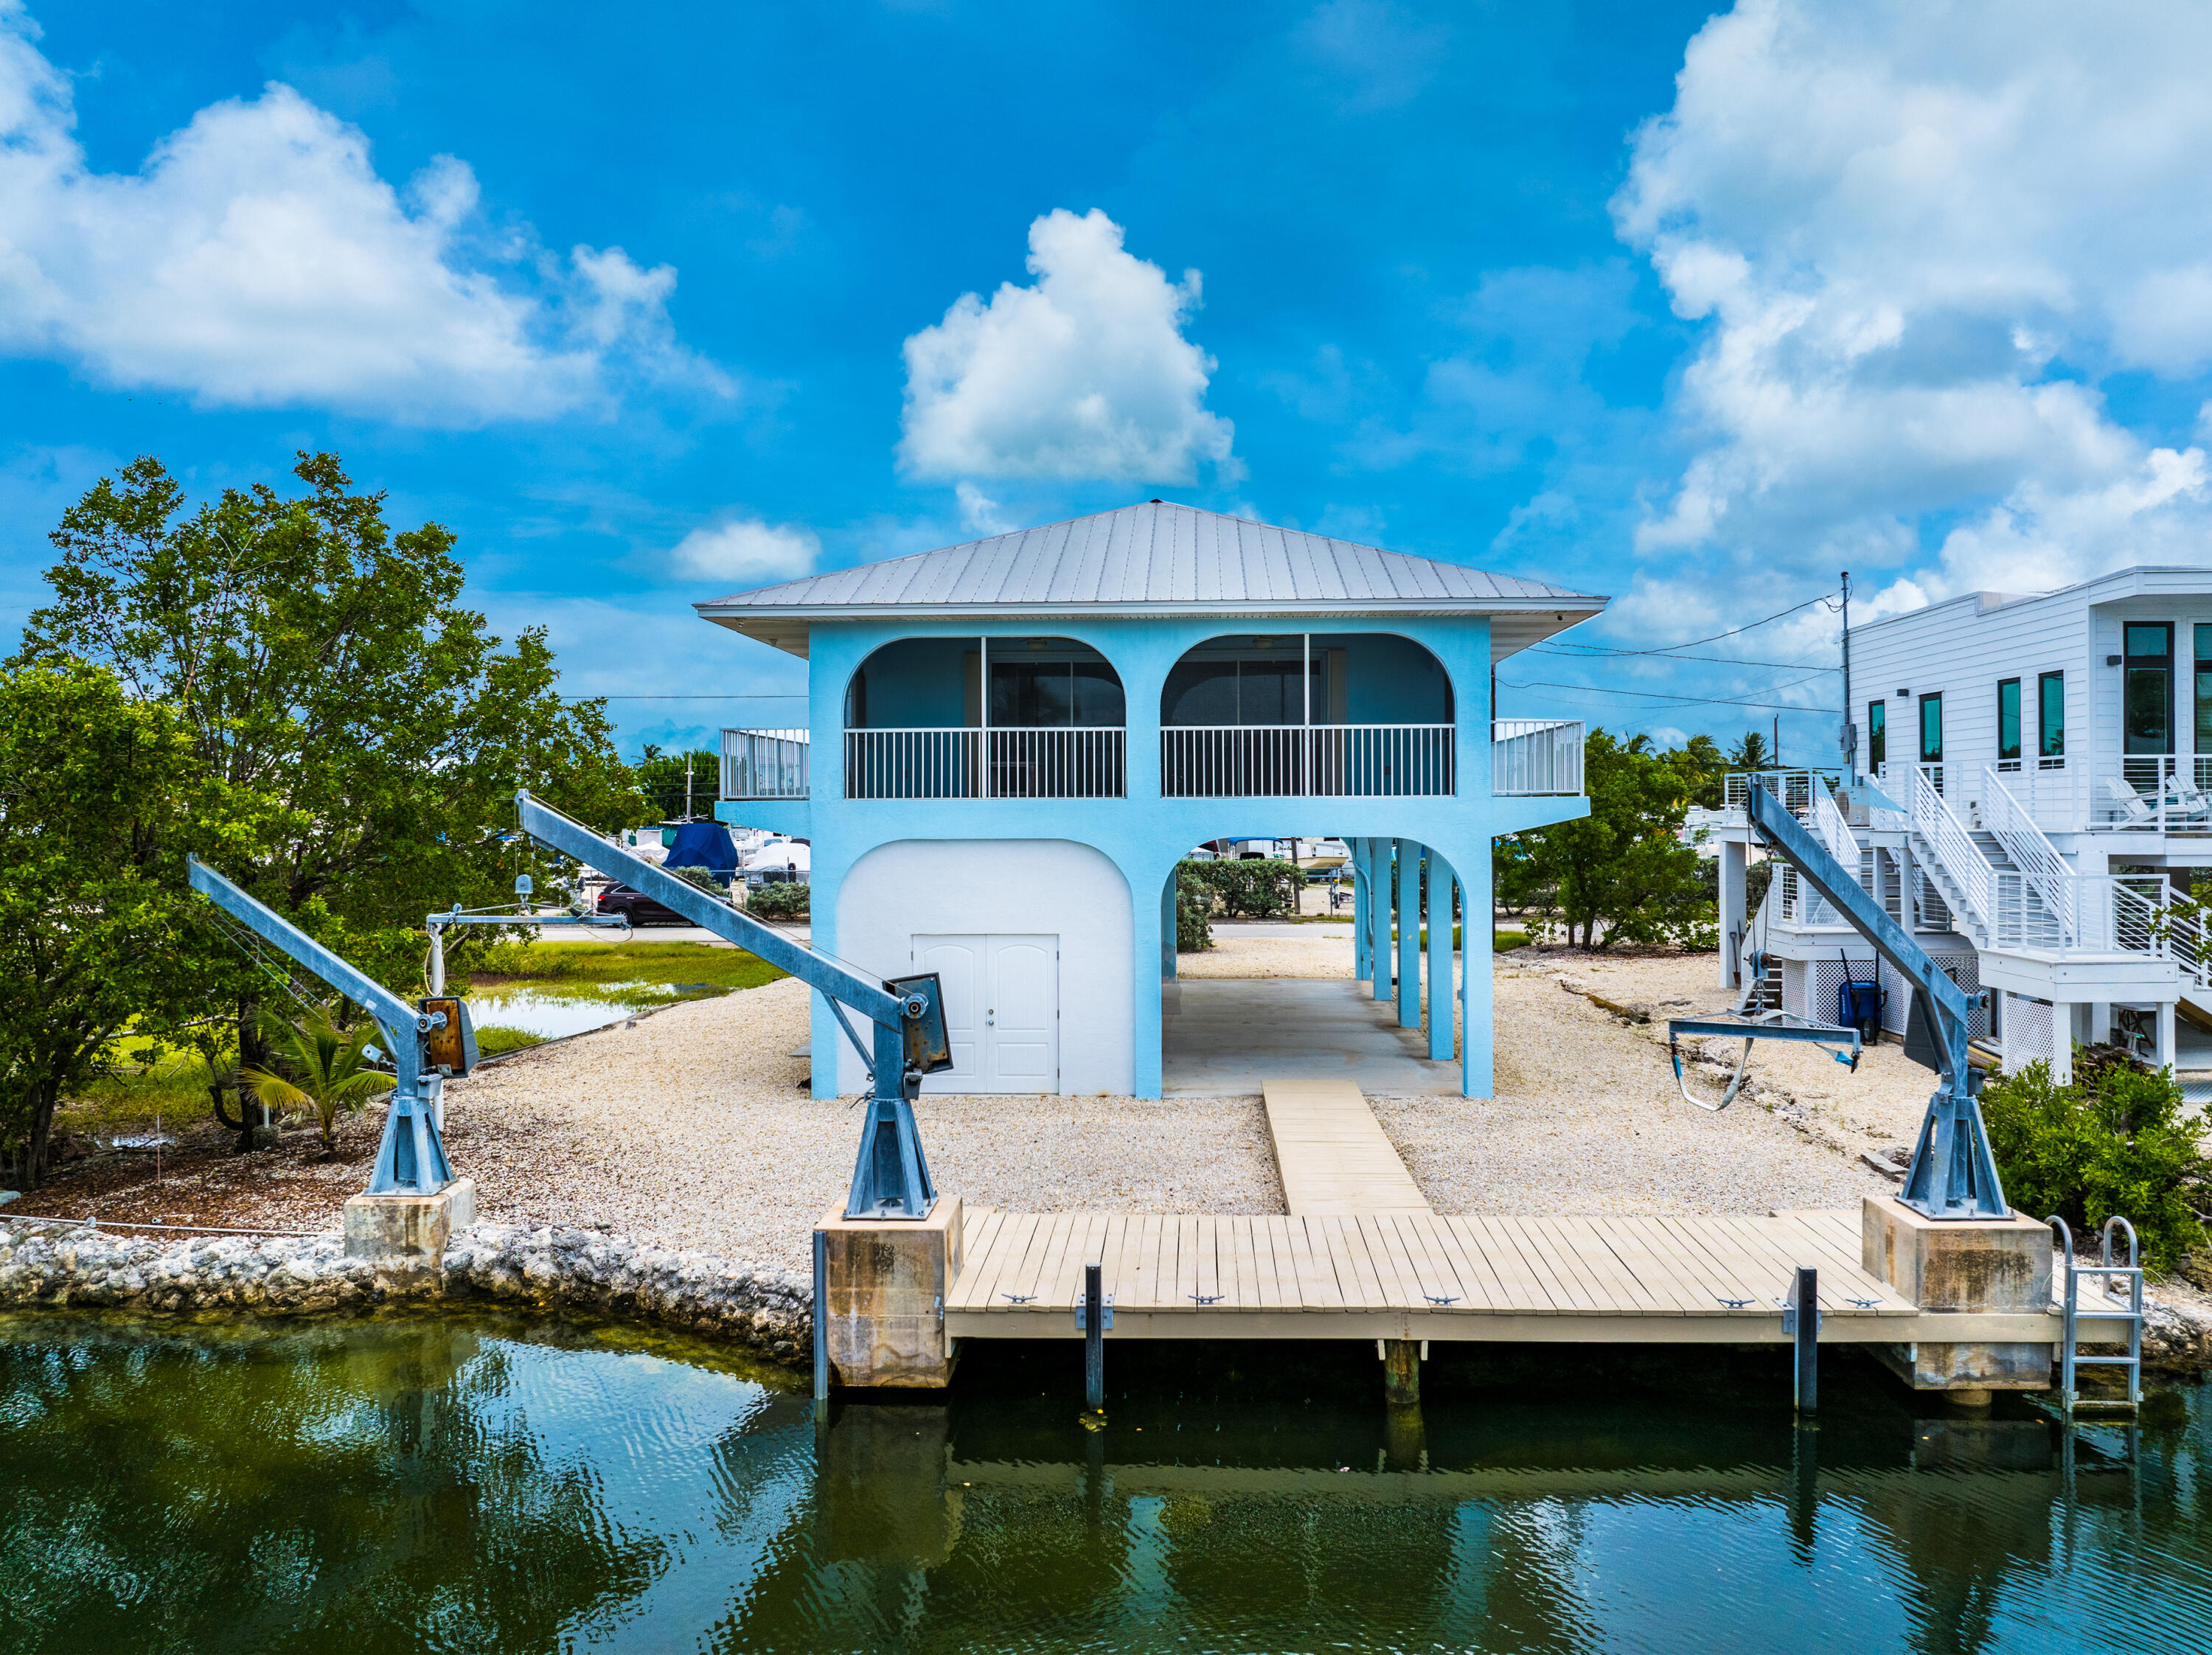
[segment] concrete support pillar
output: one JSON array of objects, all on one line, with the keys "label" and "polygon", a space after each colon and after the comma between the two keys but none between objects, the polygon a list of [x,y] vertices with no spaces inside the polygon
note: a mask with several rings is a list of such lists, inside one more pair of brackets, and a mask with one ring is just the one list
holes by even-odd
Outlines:
[{"label": "concrete support pillar", "polygon": [[1463,1029],[1462,1048],[1463,1096],[1488,1098],[1494,1095],[1493,1066],[1492,897],[1492,867],[1488,845],[1480,845],[1477,854],[1460,870],[1461,905],[1466,924],[1461,986]]},{"label": "concrete support pillar", "polygon": [[2113,1020],[2111,1003],[2099,1002],[2089,1004],[2087,1033],[2083,1044],[2094,1045],[2108,1043],[2112,1039]]},{"label": "concrete support pillar", "polygon": [[2156,1014],[2156,1063],[2160,1067],[2171,1068],[2176,1063],[2177,1008],[2174,1002],[2159,1003]]},{"label": "concrete support pillar", "polygon": [[1455,1055],[1452,895],[1455,882],[1451,870],[1431,847],[1428,854],[1426,1009],[1428,1034],[1428,1054],[1432,1060],[1448,1061]]},{"label": "concrete support pillar", "polygon": [[1721,944],[1718,970],[1720,986],[1733,989],[1741,987],[1741,941],[1747,924],[1747,845],[1724,841],[1718,847],[1718,914]]},{"label": "concrete support pillar", "polygon": [[1355,946],[1355,981],[1372,981],[1371,927],[1368,918],[1368,906],[1372,897],[1367,873],[1367,841],[1363,839],[1347,840],[1348,866],[1352,876],[1354,914],[1352,920]]},{"label": "concrete support pillar", "polygon": [[[1139,1098],[1161,1097],[1164,1050],[1163,991],[1167,968],[1158,973],[1133,970],[1133,1019],[1132,1035],[1133,1094]],[[1166,956],[1171,962],[1175,938],[1171,908],[1166,904],[1148,904],[1138,900],[1132,902],[1133,961]],[[1141,889],[1142,874],[1133,875],[1124,870],[1133,890]],[[1174,878],[1171,868],[1165,876],[1172,901]],[[817,994],[815,998],[818,1005],[823,997]]]},{"label": "concrete support pillar", "polygon": [[1178,876],[1172,871],[1163,888],[1161,906],[1161,946],[1159,949],[1160,973],[1163,981],[1178,976],[1177,944],[1177,921]]},{"label": "concrete support pillar", "polygon": [[1397,919],[1397,993],[1400,1028],[1418,1030],[1421,1025],[1421,937],[1420,866],[1424,847],[1414,840],[1397,840],[1396,902]]},{"label": "concrete support pillar", "polygon": [[1377,838],[1368,840],[1370,952],[1372,963],[1372,997],[1378,1001],[1390,999],[1393,991],[1391,922],[1392,917],[1390,840]]},{"label": "concrete support pillar", "polygon": [[2053,1006],[2053,1051],[2051,1061],[2051,1074],[2053,1084],[2062,1086],[2071,1084],[2072,1076],[2072,1052],[2082,1023],[2081,1006],[2058,1003]]}]

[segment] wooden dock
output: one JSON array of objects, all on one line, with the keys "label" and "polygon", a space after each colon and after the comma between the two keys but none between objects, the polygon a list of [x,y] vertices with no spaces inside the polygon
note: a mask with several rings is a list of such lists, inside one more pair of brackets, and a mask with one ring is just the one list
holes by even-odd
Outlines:
[{"label": "wooden dock", "polygon": [[1861,1215],[1856,1211],[1791,1212],[1768,1215],[1595,1215],[1572,1216],[1443,1216],[1423,1211],[1244,1216],[1098,1213],[1024,1214],[971,1208],[965,1217],[962,1264],[945,1300],[945,1333],[954,1338],[1073,1338],[1085,1264],[1098,1262],[1115,1317],[1109,1338],[1281,1339],[1322,1338],[1600,1343],[1783,1343],[1782,1305],[1797,1266],[1817,1268],[1823,1343],[2051,1340],[2053,1319],[2046,1315],[1923,1312],[1860,1268]]},{"label": "wooden dock", "polygon": [[1266,1080],[1262,1089],[1267,1119],[1290,1215],[1295,1218],[1340,1214],[1430,1213],[1431,1208],[1358,1088],[1346,1080]]}]

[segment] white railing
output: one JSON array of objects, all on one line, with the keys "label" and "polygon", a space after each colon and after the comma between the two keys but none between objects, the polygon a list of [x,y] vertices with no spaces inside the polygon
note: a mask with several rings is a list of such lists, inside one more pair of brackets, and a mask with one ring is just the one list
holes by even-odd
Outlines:
[{"label": "white railing", "polygon": [[2160,927],[2168,954],[2194,985],[2202,989],[2212,985],[2212,943],[2202,910],[2173,907],[2168,893],[2161,893],[2163,912]]},{"label": "white railing", "polygon": [[1912,827],[1929,845],[1966,910],[1968,919],[1987,928],[1992,908],[1992,868],[1944,800],[1929,771],[1936,767],[1922,766],[1915,769],[1911,810]]},{"label": "white railing", "polygon": [[1043,798],[1115,798],[1126,796],[1126,732],[1122,728],[1062,727],[921,728],[847,730],[844,745],[846,797],[869,799]]},{"label": "white railing", "polygon": [[1777,918],[1784,924],[1798,930],[1827,929],[1854,931],[1855,927],[1787,863],[1778,863],[1772,893],[1776,893]]},{"label": "white railing", "polygon": [[1583,721],[1524,720],[1495,720],[1492,724],[1492,793],[1497,796],[1580,795],[1583,790],[1583,764],[1586,733]]},{"label": "white railing", "polygon": [[1811,811],[1811,827],[1814,835],[1844,868],[1848,876],[1856,881],[1858,877],[1860,849],[1850,827],[1835,804],[1832,795],[1824,792],[1816,795]]},{"label": "white railing", "polygon": [[2023,808],[1996,771],[1985,768],[1981,807],[1981,825],[1996,838],[2008,857],[2049,909],[2057,941],[2041,946],[2063,947],[2072,943],[2081,936],[2077,900],[2078,876],[2064,861],[2028,811]]},{"label": "white railing", "polygon": [[804,800],[809,797],[810,732],[803,728],[762,731],[725,729],[722,733],[720,797],[733,800]]},{"label": "white railing", "polygon": [[1161,731],[1162,796],[1173,797],[1438,796],[1453,794],[1455,725],[1444,724],[1383,724],[1170,726]]},{"label": "white railing", "polygon": [[1739,813],[1745,809],[1747,791],[1755,785],[1778,797],[1785,809],[1802,818],[1817,797],[1827,797],[1841,781],[1840,771],[1809,768],[1729,773],[1723,779],[1723,809]]}]

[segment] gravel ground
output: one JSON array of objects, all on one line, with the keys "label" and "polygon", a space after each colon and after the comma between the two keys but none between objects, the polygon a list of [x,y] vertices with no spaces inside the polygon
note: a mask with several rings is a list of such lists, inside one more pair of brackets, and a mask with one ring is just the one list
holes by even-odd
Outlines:
[{"label": "gravel ground", "polygon": [[[447,1089],[453,1159],[479,1180],[479,1211],[501,1222],[599,1223],[647,1241],[752,1262],[804,1265],[812,1223],[848,1186],[861,1121],[852,1100],[816,1100],[799,1088],[811,1065],[788,1054],[807,1037],[807,990],[791,979],[727,997],[675,1006],[635,1024],[523,1056]],[[1120,1097],[926,1097],[915,1107],[935,1181],[971,1203],[1042,1211],[1103,1205],[1153,1211],[1279,1212],[1282,1197],[1257,1099],[1191,1103]]]},{"label": "gravel ground", "polygon": [[[1663,1017],[1729,1009],[1711,956],[1593,961],[1585,955],[1519,950],[1501,958],[1495,984],[1497,1098],[1487,1101],[1433,1097],[1373,1099],[1376,1111],[1431,1204],[1444,1212],[1656,1211],[1759,1213],[1778,1208],[1855,1208],[1861,1196],[1896,1187],[1857,1161],[1860,1153],[1911,1144],[1934,1080],[1891,1046],[1868,1051],[1855,1075],[1810,1046],[1768,1045],[1756,1048],[1752,1066],[1762,1094],[1712,1114],[1682,1101],[1666,1055]],[[1620,1003],[1652,1003],[1662,1022],[1634,1026],[1559,985],[1563,974]],[[1692,1078],[1701,1096],[1717,1096],[1716,1082]]]},{"label": "gravel ground", "polygon": [[[1522,949],[1498,962],[1497,1100],[1376,1097],[1376,1109],[1429,1199],[1440,1211],[1764,1210],[1777,1207],[1834,1207],[1893,1187],[1856,1161],[1860,1152],[1909,1143],[1933,1082],[1892,1046],[1869,1052],[1855,1076],[1808,1047],[1762,1047],[1754,1063],[1765,1088],[1716,1116],[1678,1097],[1660,1038],[1559,987],[1562,973],[1608,998],[1669,1011],[1724,1007],[1710,957],[1608,960]],[[807,991],[790,979],[717,999],[680,1004],[620,1027],[520,1055],[448,1088],[448,1138],[455,1168],[477,1179],[483,1216],[503,1222],[602,1227],[653,1245],[799,1270],[812,1222],[848,1185],[860,1123],[850,1100],[816,1100],[805,1091]],[[1281,1193],[1258,1099],[1145,1100],[1118,1097],[927,1097],[916,1108],[939,1186],[975,1203],[1041,1211],[1091,1206],[1156,1211],[1280,1212]],[[327,1228],[365,1176],[382,1120],[374,1109],[344,1123],[338,1162],[316,1162],[307,1134],[266,1155],[180,1157],[161,1194],[101,1179],[63,1180],[23,1208],[198,1222]],[[1188,976],[1348,978],[1352,958],[1347,928],[1312,925],[1296,936],[1241,937],[1230,926],[1215,950],[1181,960]]]}]

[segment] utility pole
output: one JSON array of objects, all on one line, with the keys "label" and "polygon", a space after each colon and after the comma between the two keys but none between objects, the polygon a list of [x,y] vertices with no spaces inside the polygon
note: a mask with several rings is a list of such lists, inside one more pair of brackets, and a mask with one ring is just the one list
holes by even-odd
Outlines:
[{"label": "utility pole", "polygon": [[692,820],[694,754],[687,753],[686,771],[686,797],[684,821],[687,822]]},{"label": "utility pole", "polygon": [[1849,648],[1849,604],[1850,594],[1850,573],[1846,571],[1842,573],[1842,675],[1843,678],[1841,747],[1846,779],[1855,784],[1857,777],[1856,759],[1858,743],[1853,716]]}]

